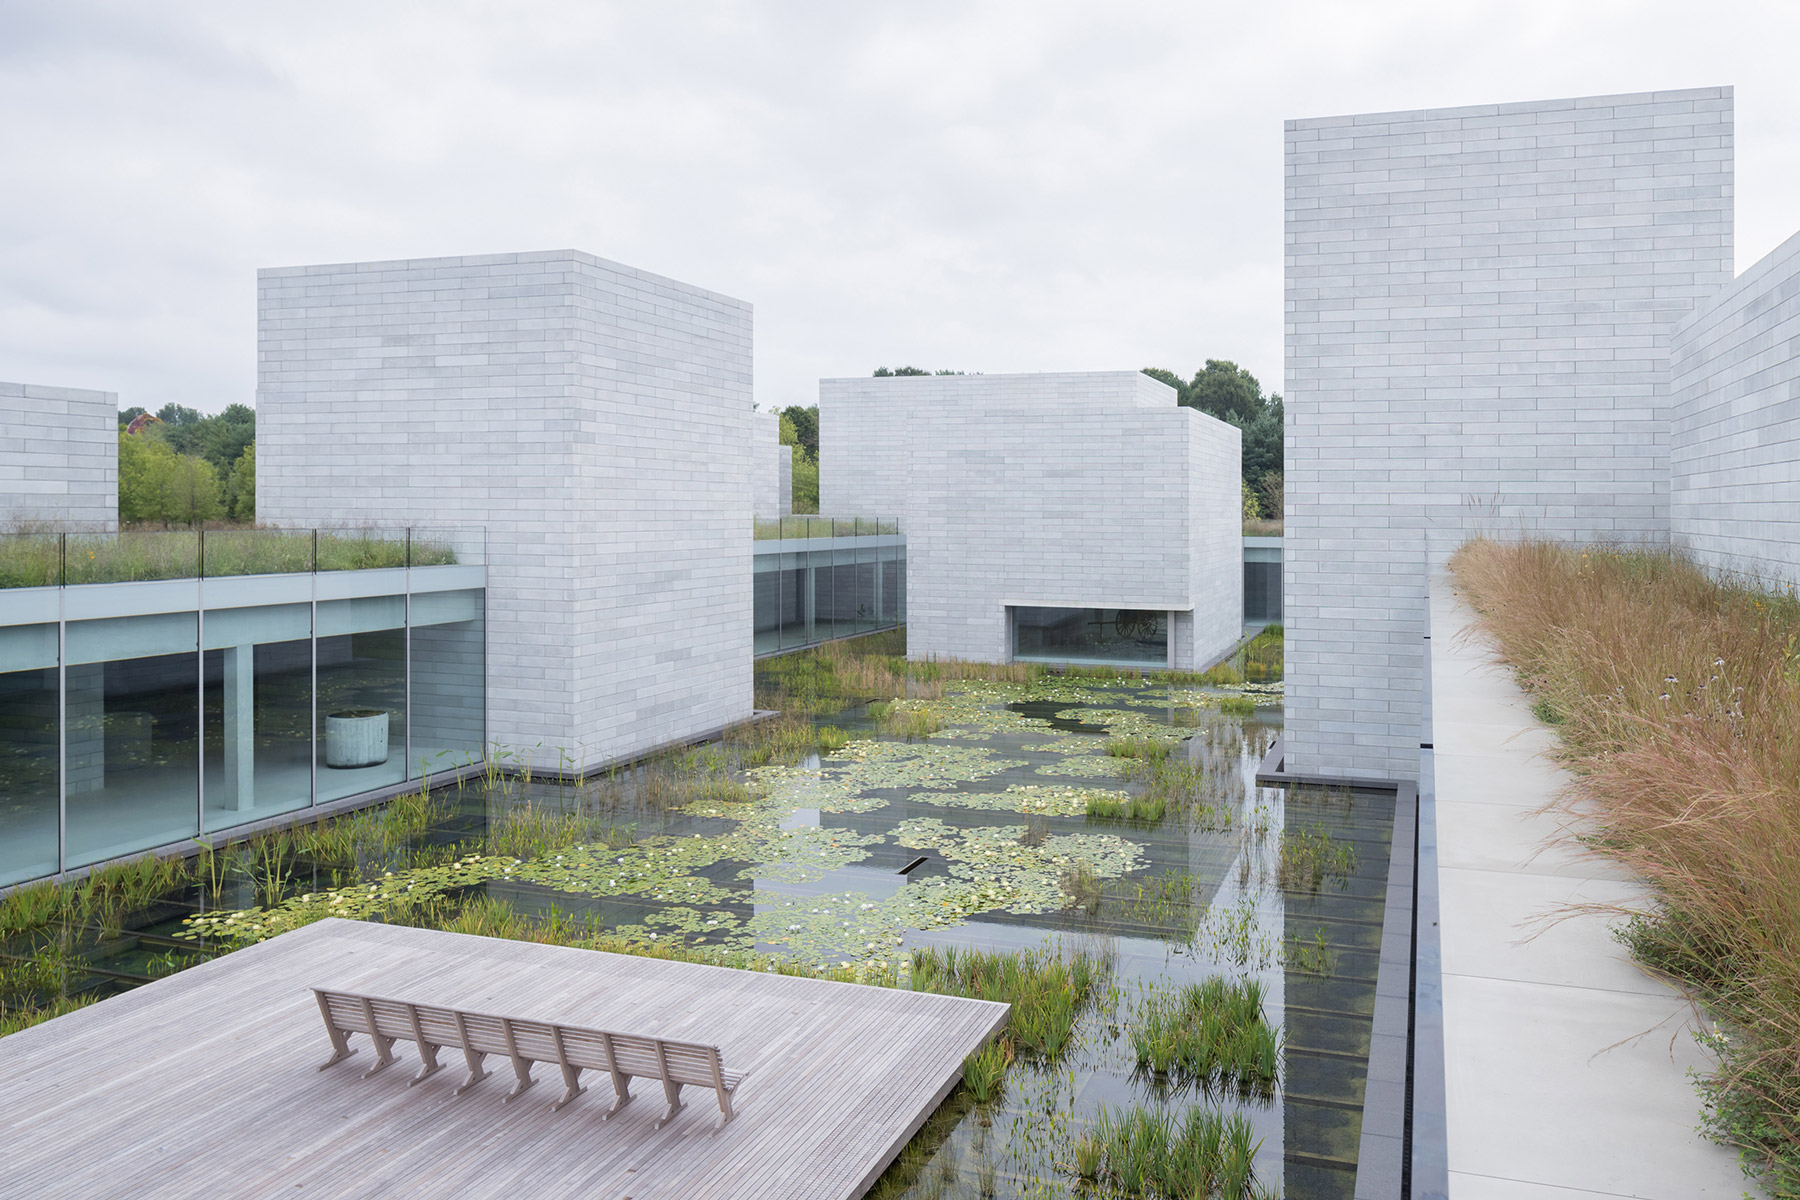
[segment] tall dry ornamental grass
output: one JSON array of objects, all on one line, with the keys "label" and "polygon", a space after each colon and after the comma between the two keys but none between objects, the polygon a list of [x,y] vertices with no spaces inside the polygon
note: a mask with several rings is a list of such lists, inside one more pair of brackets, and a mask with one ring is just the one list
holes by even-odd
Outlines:
[{"label": "tall dry ornamental grass", "polygon": [[1800,603],[1745,582],[1721,582],[1671,555],[1479,539],[1453,557],[1452,572],[1546,720],[1559,725],[1562,759],[1577,777],[1568,800],[1599,824],[1593,846],[1633,870],[1655,890],[1659,908],[1633,922],[1625,937],[1640,960],[1692,986],[1722,1023],[1719,1073],[1705,1085],[1714,1135],[1740,1146],[1779,1195],[1800,1194]]}]

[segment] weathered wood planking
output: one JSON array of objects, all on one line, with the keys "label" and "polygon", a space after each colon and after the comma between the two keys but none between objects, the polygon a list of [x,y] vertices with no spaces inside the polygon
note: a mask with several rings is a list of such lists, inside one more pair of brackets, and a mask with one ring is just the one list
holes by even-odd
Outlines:
[{"label": "weathered wood planking", "polygon": [[[532,1197],[835,1200],[860,1196],[954,1085],[963,1060],[1005,1021],[1003,1004],[404,928],[328,919],[1,1040],[0,1197],[390,1197],[442,1200],[505,1194]],[[494,1074],[462,1097],[450,1096],[463,1072],[446,1069],[409,1089],[416,1053],[406,1042],[394,1048],[404,1062],[365,1081],[367,1051],[326,1072],[314,1070],[330,1050],[310,987],[316,985],[720,1045],[727,1066],[747,1073],[734,1098],[737,1117],[715,1133],[716,1114],[692,1104],[662,1130],[652,1128],[663,1107],[655,1095],[603,1122],[607,1087],[552,1112],[561,1085],[537,1088],[502,1106],[511,1073]]]}]

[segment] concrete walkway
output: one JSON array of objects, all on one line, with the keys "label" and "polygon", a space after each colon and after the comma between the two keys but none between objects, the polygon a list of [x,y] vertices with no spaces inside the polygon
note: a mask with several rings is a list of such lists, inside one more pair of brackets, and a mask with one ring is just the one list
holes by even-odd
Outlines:
[{"label": "concrete walkway", "polygon": [[1642,891],[1614,866],[1583,858],[1570,848],[1562,820],[1531,811],[1554,797],[1567,775],[1543,756],[1555,741],[1485,642],[1467,630],[1472,618],[1441,579],[1432,595],[1431,688],[1439,865],[1449,1180],[1452,1200],[1572,1200],[1583,1195],[1671,1200],[1743,1196],[1748,1189],[1734,1153],[1698,1136],[1700,1100],[1687,1071],[1708,1066],[1693,1038],[1690,1010],[1676,991],[1640,971],[1611,937],[1607,918],[1585,915],[1547,924],[1565,905],[1633,903]]}]

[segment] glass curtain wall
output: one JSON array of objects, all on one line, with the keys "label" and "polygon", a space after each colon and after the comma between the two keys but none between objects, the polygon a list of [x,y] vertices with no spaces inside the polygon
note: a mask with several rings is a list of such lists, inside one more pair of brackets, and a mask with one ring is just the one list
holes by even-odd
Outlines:
[{"label": "glass curtain wall", "polygon": [[58,628],[53,623],[0,628],[0,736],[5,737],[0,749],[0,886],[56,872],[59,868],[60,818],[58,797],[60,765],[59,727]]},{"label": "glass curtain wall", "polygon": [[198,618],[194,612],[71,621],[66,626],[65,702],[66,808],[66,862],[71,868],[190,838],[198,832],[200,714]]},{"label": "glass curtain wall", "polygon": [[793,550],[755,555],[753,571],[753,653],[761,655],[813,645],[831,639],[893,627],[905,621],[905,549],[903,543]]},{"label": "glass curtain wall", "polygon": [[221,829],[308,806],[312,792],[311,749],[313,734],[311,608],[307,603],[208,611],[204,618],[204,828]]},{"label": "glass curtain wall", "polygon": [[1016,660],[1102,665],[1165,666],[1168,660],[1168,615],[1166,611],[1074,608],[1021,607],[1013,609],[1014,656]]},{"label": "glass curtain wall", "polygon": [[317,606],[316,671],[316,801],[325,802],[404,781],[406,773],[406,597],[384,596],[320,602]]},{"label": "glass curtain wall", "polygon": [[77,620],[0,627],[0,887],[144,851],[482,760],[485,744],[485,608],[482,588],[413,594],[410,606],[405,595],[318,602],[309,602]]},{"label": "glass curtain wall", "polygon": [[408,709],[412,747],[408,762],[409,780],[482,760],[485,732],[485,633],[483,594],[476,590],[413,594],[410,604],[411,692]]}]

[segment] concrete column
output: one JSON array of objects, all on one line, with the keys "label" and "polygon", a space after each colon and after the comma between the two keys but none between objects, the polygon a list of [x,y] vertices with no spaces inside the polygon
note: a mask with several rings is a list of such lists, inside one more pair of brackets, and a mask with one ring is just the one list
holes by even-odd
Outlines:
[{"label": "concrete column", "polygon": [[222,708],[223,714],[222,754],[223,758],[223,793],[217,807],[230,810],[254,809],[254,646],[226,647],[222,652],[223,662]]},{"label": "concrete column", "polygon": [[873,582],[874,594],[872,608],[875,624],[879,625],[883,623],[884,614],[883,609],[885,561],[881,556],[882,551],[878,550],[874,563]]}]

